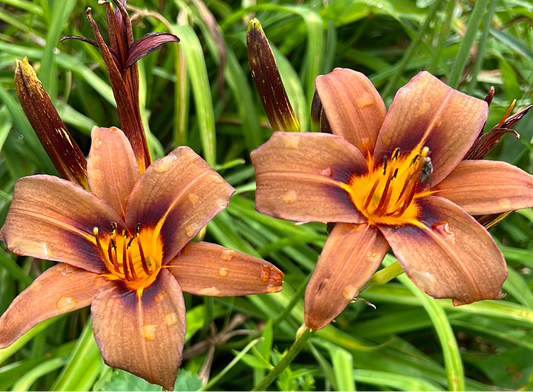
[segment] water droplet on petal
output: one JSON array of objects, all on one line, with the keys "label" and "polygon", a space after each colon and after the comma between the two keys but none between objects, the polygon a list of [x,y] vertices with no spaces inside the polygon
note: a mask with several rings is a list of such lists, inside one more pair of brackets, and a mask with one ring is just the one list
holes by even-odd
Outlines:
[{"label": "water droplet on petal", "polygon": [[67,296],[61,296],[56,303],[56,307],[62,312],[66,312],[74,310],[77,306],[77,302],[74,298]]},{"label": "water droplet on petal", "polygon": [[230,261],[234,258],[235,252],[235,251],[229,249],[225,249],[221,252],[220,257],[221,259],[225,261]]},{"label": "water droplet on petal", "polygon": [[95,137],[92,141],[92,148],[96,150],[97,150],[101,147],[102,143],[102,142],[101,138]]},{"label": "water droplet on petal", "polygon": [[284,147],[288,149],[298,149],[299,146],[300,138],[294,135],[284,135],[283,140]]},{"label": "water droplet on petal", "polygon": [[199,229],[199,225],[196,223],[192,223],[190,224],[185,226],[185,231],[187,236],[191,238],[195,236]]},{"label": "water droplet on petal", "polygon": [[361,148],[365,151],[370,149],[371,147],[371,143],[370,138],[366,137],[362,137],[361,140],[360,144]]},{"label": "water droplet on petal", "polygon": [[369,250],[367,253],[368,260],[372,262],[377,261],[377,260],[379,257],[379,253],[373,250]]},{"label": "water droplet on petal", "polygon": [[222,209],[225,209],[228,205],[229,204],[228,200],[222,199],[217,199],[215,203],[216,206]]},{"label": "water droplet on petal", "polygon": [[285,193],[285,194],[281,196],[282,201],[283,201],[288,204],[292,204],[296,201],[297,197],[297,195],[296,191],[292,190],[290,190]]},{"label": "water droplet on petal", "polygon": [[176,313],[174,312],[163,315],[163,319],[164,323],[168,326],[170,326],[174,325],[178,323],[178,317]]},{"label": "water droplet on petal", "polygon": [[343,288],[342,294],[345,300],[350,301],[356,296],[358,289],[358,287],[354,284],[350,285],[348,285]]},{"label": "water droplet on petal", "polygon": [[154,340],[155,336],[156,328],[157,326],[153,324],[144,324],[140,329],[140,335],[145,339],[150,341]]},{"label": "water droplet on petal", "polygon": [[268,285],[266,288],[266,293],[275,293],[280,291],[282,287],[273,285]]},{"label": "water droplet on petal", "polygon": [[329,167],[327,167],[327,168],[321,171],[321,175],[327,176],[328,177],[332,177],[333,173],[332,169]]},{"label": "water droplet on petal", "polygon": [[225,267],[220,267],[218,271],[220,277],[226,277],[228,274],[228,269]]},{"label": "water droplet on petal", "polygon": [[159,302],[165,299],[168,295],[168,294],[164,289],[163,291],[156,295],[153,299],[154,302]]},{"label": "water droplet on petal", "polygon": [[76,268],[67,264],[64,263],[59,265],[61,266],[57,268],[60,270],[62,276],[66,276],[72,274],[76,271]]},{"label": "water droplet on petal", "polygon": [[270,269],[268,266],[264,265],[262,265],[261,268],[261,276],[260,278],[262,283],[264,283],[268,281],[270,277]]},{"label": "water droplet on petal", "polygon": [[209,177],[212,181],[216,183],[221,184],[225,183],[225,180],[219,175],[215,173],[211,174],[210,173]]},{"label": "water droplet on petal", "polygon": [[371,106],[374,104],[374,99],[371,93],[367,92],[364,92],[362,96],[358,99],[356,100],[356,104],[360,110],[361,109]]},{"label": "water droplet on petal", "polygon": [[499,198],[497,202],[498,206],[504,211],[509,211],[513,210],[511,200],[507,198]]},{"label": "water droplet on petal", "polygon": [[444,221],[433,223],[431,227],[433,231],[442,236],[445,240],[451,242],[453,245],[455,242],[455,234],[451,229],[449,223],[445,221]]},{"label": "water droplet on petal", "polygon": [[385,134],[381,135],[381,140],[383,144],[383,145],[387,147],[391,145],[392,142],[391,137],[389,134]]},{"label": "water droplet on petal", "polygon": [[419,105],[416,114],[416,116],[421,119],[425,118],[428,112],[430,111],[431,107],[430,103],[426,102],[423,102],[423,103]]},{"label": "water droplet on petal", "polygon": [[174,164],[177,159],[177,157],[175,154],[171,153],[165,157],[160,159],[152,164],[154,172],[159,173],[157,174],[162,174],[168,171]]},{"label": "water droplet on petal", "polygon": [[193,193],[191,193],[188,195],[188,199],[193,206],[195,206],[199,199],[199,196]]},{"label": "water droplet on petal", "polygon": [[199,292],[200,295],[211,296],[219,296],[220,294],[220,290],[216,289],[216,287],[212,286],[214,287],[210,287],[202,289]]}]

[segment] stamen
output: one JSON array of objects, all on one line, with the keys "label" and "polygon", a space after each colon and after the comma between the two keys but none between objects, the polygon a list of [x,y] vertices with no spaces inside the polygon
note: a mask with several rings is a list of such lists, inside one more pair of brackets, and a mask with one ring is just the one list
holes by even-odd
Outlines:
[{"label": "stamen", "polygon": [[401,149],[397,148],[393,151],[392,158],[392,160],[397,160],[398,156],[399,156],[400,150]]},{"label": "stamen", "polygon": [[387,156],[384,156],[383,159],[384,163],[383,170],[382,174],[385,175],[386,173],[388,161],[387,160]]},{"label": "stamen", "polygon": [[138,249],[139,247],[139,253],[141,260],[141,264],[145,273],[150,276],[151,271],[148,265],[147,264],[142,246],[139,236],[140,232],[140,224],[139,222],[136,226],[135,231],[135,235],[137,239]]},{"label": "stamen", "polygon": [[495,128],[500,128],[505,121],[508,117],[512,111],[516,103],[516,99],[515,98],[506,112],[502,119]]}]

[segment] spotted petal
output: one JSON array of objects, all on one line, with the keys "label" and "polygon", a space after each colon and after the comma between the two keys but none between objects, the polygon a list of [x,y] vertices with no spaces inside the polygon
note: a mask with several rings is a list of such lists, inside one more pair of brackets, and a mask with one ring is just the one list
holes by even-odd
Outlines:
[{"label": "spotted petal", "polygon": [[92,304],[91,311],[94,336],[103,358],[108,366],[125,370],[145,379],[152,383],[160,385],[169,391],[173,389],[181,359],[186,327],[185,322],[185,307],[181,290],[173,276],[167,270],[161,270],[157,279],[150,287],[144,290],[140,299],[135,291],[125,291],[119,283],[112,282],[104,287],[98,293]]},{"label": "spotted petal", "polygon": [[502,298],[501,287],[507,276],[505,261],[500,251],[486,230],[470,216],[449,200],[439,197],[431,196],[419,201],[421,210],[421,226],[380,227],[383,233],[406,273],[418,287],[434,298],[452,298],[455,305],[467,304],[478,300]]},{"label": "spotted petal", "polygon": [[351,201],[347,192],[342,188],[348,181],[352,174],[361,174],[367,170],[367,165],[360,151],[341,137],[328,134],[308,133],[286,133],[278,132],[273,134],[269,141],[251,153],[252,162],[255,168],[257,185],[256,196],[256,209],[260,212],[278,218],[302,222],[310,221],[333,222],[362,222],[363,220]]},{"label": "spotted petal", "polygon": [[358,225],[337,223],[326,243],[306,290],[305,297],[305,324],[313,330],[318,330],[324,327],[334,319],[357,295],[360,289],[370,278],[379,266],[389,247],[382,234],[375,228],[365,224]]},{"label": "spotted petal", "polygon": [[227,206],[234,189],[201,158],[188,147],[179,147],[167,156],[153,163],[141,177],[135,186],[127,202],[126,221],[129,227],[134,227],[139,223],[156,229],[154,236],[161,235],[163,242],[164,264],[174,258],[190,239],[217,214]]},{"label": "spotted petal", "polygon": [[316,88],[333,134],[341,136],[359,149],[365,154],[373,152],[377,137],[385,117],[386,109],[382,99],[368,78],[361,73],[348,69],[338,68],[326,75],[316,77]]},{"label": "spotted petal", "polygon": [[50,268],[40,275],[29,287],[16,297],[9,307],[0,318],[0,349],[11,345],[21,336],[42,321],[67,312],[89,306],[98,290],[107,281],[96,274],[63,264],[59,264]]},{"label": "spotted petal", "polygon": [[390,157],[394,149],[399,147],[401,151],[411,151],[416,147],[420,148],[426,145],[430,150],[430,156],[434,169],[432,180],[432,184],[436,185],[451,172],[454,167],[458,164],[476,139],[487,117],[488,109],[486,102],[464,94],[449,87],[427,72],[421,72],[416,76],[405,86],[398,91],[388,112],[378,138],[374,155],[377,165],[381,163],[384,155]]},{"label": "spotted petal", "polygon": [[104,128],[94,127],[91,132],[92,144],[88,161],[88,173],[89,187],[92,192],[109,203],[123,218],[125,215],[126,201],[134,185],[140,176],[139,171],[132,148],[128,140],[122,131],[115,127],[109,128]]},{"label": "spotted petal", "polygon": [[167,265],[169,271],[174,275],[184,292],[204,296],[237,296],[278,292],[282,290],[283,273],[273,265],[265,261],[246,254],[228,249],[219,245],[203,242],[191,242],[184,248],[180,254]]},{"label": "spotted petal", "polygon": [[533,206],[533,177],[519,168],[504,162],[486,161],[478,160],[474,161],[463,161],[441,182],[434,188],[439,196],[449,199],[471,215],[480,215],[500,213]]},{"label": "spotted petal", "polygon": [[119,227],[123,227],[122,219],[111,206],[101,199],[69,181],[46,175],[36,175],[18,180],[15,186],[12,204],[0,233],[0,237],[11,251],[17,254],[64,262],[95,273],[105,272],[105,266],[100,259],[93,232],[95,226],[102,232],[110,231],[112,222],[116,222]]}]

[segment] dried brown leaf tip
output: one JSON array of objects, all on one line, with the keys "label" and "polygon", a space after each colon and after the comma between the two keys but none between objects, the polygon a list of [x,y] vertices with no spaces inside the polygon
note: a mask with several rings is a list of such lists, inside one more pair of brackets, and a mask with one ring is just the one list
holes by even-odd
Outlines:
[{"label": "dried brown leaf tip", "polygon": [[53,105],[49,96],[43,87],[34,70],[25,57],[22,61],[16,59],[15,80],[15,87],[18,98],[25,114],[44,148],[61,176],[85,188],[88,188],[86,167],[87,163],[84,155],[70,134]]},{"label": "dried brown leaf tip", "polygon": [[275,293],[282,289],[283,273],[269,262],[214,244],[191,241],[210,220],[227,206],[234,189],[200,157],[188,147],[179,147],[166,156],[154,162],[141,175],[128,138],[117,128],[96,128],[92,129],[92,145],[88,160],[89,191],[69,181],[46,175],[25,177],[16,182],[12,204],[0,233],[0,238],[13,253],[61,262],[45,272],[17,297],[0,318],[0,349],[8,346],[39,322],[82,307],[91,306],[91,320],[96,342],[106,363],[112,367],[123,369],[172,391],[181,361],[186,329],[186,312],[182,292],[206,296],[228,296]]},{"label": "dried brown leaf tip", "polygon": [[90,7],[88,8],[86,14],[93,31],[96,40],[78,36],[66,36],[60,40],[75,39],[88,43],[98,48],[104,61],[116,102],[122,129],[131,143],[141,172],[152,162],[149,154],[139,108],[139,82],[138,69],[136,62],[145,56],[159,49],[166,42],[179,42],[179,38],[172,34],[160,32],[146,34],[138,40],[134,41],[131,22],[125,8],[126,0],[113,0],[117,9],[114,11],[110,2],[102,0],[98,3],[105,6],[109,39],[110,43],[106,44],[92,15]]},{"label": "dried brown leaf tip", "polygon": [[399,90],[388,112],[377,91],[363,74],[347,69],[335,69],[332,73],[316,78],[317,94],[321,104],[319,121],[332,133],[274,133],[268,142],[252,152],[251,157],[256,173],[256,210],[268,215],[298,222],[335,222],[306,290],[305,299],[305,324],[313,330],[321,329],[341,313],[377,269],[390,247],[409,278],[421,289],[434,298],[452,298],[455,306],[480,300],[502,298],[501,288],[507,274],[504,258],[485,228],[471,216],[495,214],[533,206],[533,177],[520,169],[502,162],[462,159],[475,141],[487,118],[487,102],[466,95],[449,87],[427,72],[421,72]]},{"label": "dried brown leaf tip", "polygon": [[284,87],[274,56],[267,39],[259,22],[257,19],[252,19],[249,23],[247,33],[247,45],[249,64],[251,68],[251,73],[257,90],[270,123],[274,131],[299,132],[300,127]]}]

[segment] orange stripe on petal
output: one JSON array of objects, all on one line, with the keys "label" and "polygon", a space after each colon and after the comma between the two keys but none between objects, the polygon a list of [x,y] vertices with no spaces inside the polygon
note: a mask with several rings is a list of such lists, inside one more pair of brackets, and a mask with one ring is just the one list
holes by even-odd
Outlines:
[{"label": "orange stripe on petal", "polygon": [[190,242],[178,256],[167,265],[168,270],[175,276],[183,291],[192,294],[208,296],[237,296],[270,293],[282,291],[282,284],[283,274],[280,270],[270,263],[252,256],[214,244],[203,242]]},{"label": "orange stripe on petal", "polygon": [[185,320],[185,307],[181,290],[178,283],[168,271],[162,270],[154,284],[144,290],[140,298],[135,291],[125,291],[120,283],[112,282],[99,291],[91,307],[93,330],[96,342],[104,360],[108,366],[125,370],[169,390],[173,389],[181,359],[186,329]]},{"label": "orange stripe on petal", "polygon": [[85,307],[90,305],[99,288],[106,283],[105,279],[100,277],[96,274],[79,269],[66,264],[59,264],[48,269],[36,279],[29,287],[16,297],[9,307],[0,318],[0,348],[4,348],[12,344],[21,336],[40,322],[61,314]]},{"label": "orange stripe on petal", "polygon": [[326,243],[306,290],[305,297],[305,323],[310,329],[317,330],[322,329],[334,319],[357,295],[361,287],[368,281],[379,266],[389,248],[388,244],[378,229],[364,224],[358,225],[337,223]]},{"label": "orange stripe on petal", "polygon": [[498,299],[502,297],[501,287],[507,276],[505,261],[500,251],[486,230],[470,216],[456,205],[446,199],[434,196],[430,196],[419,200],[421,222],[416,226],[404,226],[396,227],[384,226],[380,228],[405,272],[418,287],[434,298],[452,298],[455,305],[465,304],[484,299]]}]

